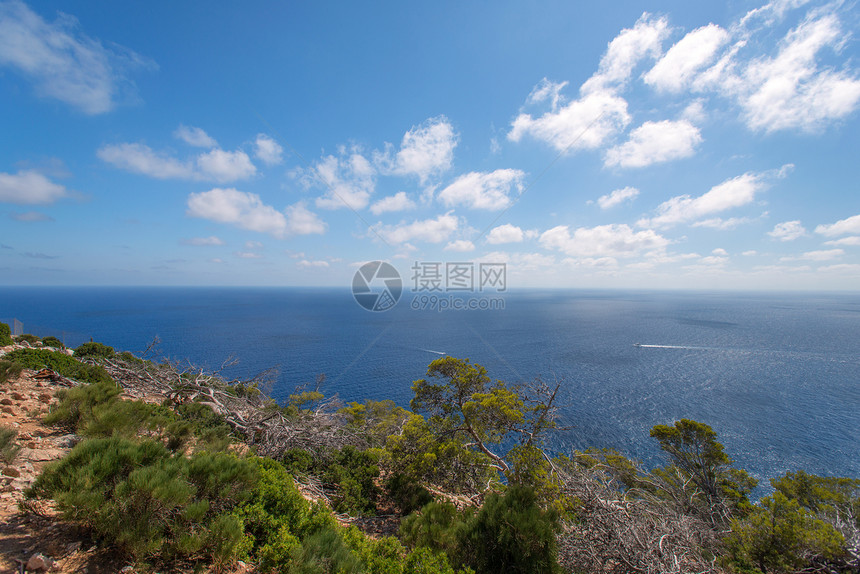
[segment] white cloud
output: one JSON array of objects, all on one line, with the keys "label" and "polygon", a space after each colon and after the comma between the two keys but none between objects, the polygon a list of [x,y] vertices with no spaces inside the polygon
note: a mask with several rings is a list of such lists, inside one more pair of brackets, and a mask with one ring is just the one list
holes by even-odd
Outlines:
[{"label": "white cloud", "polygon": [[744,71],[740,99],[750,129],[770,132],[787,129],[799,129],[805,131],[816,131],[830,121],[844,117],[855,110],[860,100],[860,80],[846,70],[819,69],[817,63],[818,53],[825,48],[839,50],[846,37],[835,14],[816,10],[796,28],[790,31],[783,40],[778,54],[773,58],[763,58],[752,61]]},{"label": "white cloud", "polygon": [[370,211],[376,215],[387,212],[394,212],[414,209],[416,206],[415,202],[408,198],[405,192],[401,191],[392,196],[388,196],[377,201],[370,207]]},{"label": "white cloud", "polygon": [[845,237],[838,240],[833,240],[824,242],[825,245],[840,246],[860,246],[860,236],[848,236],[850,237]]},{"label": "white cloud", "polygon": [[214,149],[198,156],[196,161],[199,171],[199,178],[225,183],[249,178],[256,174],[256,168],[246,153],[242,151],[231,152],[219,149]]},{"label": "white cloud", "polygon": [[207,237],[198,237],[187,239],[182,239],[182,244],[196,246],[217,246],[224,245],[224,241],[216,236],[211,236]]},{"label": "white cloud", "polygon": [[721,230],[731,230],[741,225],[750,223],[756,220],[755,218],[745,217],[736,217],[725,219],[717,217],[694,222],[690,227],[702,227]]},{"label": "white cloud", "polygon": [[751,203],[754,199],[756,193],[763,189],[764,185],[759,174],[746,173],[717,185],[701,196],[694,198],[689,195],[676,196],[658,206],[656,216],[650,220],[644,219],[637,223],[643,227],[667,227],[677,224],[687,222],[730,209]]},{"label": "white cloud", "polygon": [[628,141],[607,151],[604,160],[605,166],[636,167],[643,167],[657,163],[688,157],[694,154],[696,146],[701,143],[702,139],[699,129],[694,126],[687,120],[672,121],[664,120],[657,122],[646,122],[631,132]]},{"label": "white cloud", "polygon": [[619,94],[625,87],[635,67],[645,58],[659,56],[662,42],[668,33],[668,23],[664,18],[654,19],[647,13],[642,15],[633,28],[624,30],[610,42],[601,60],[598,71],[580,87],[580,99],[567,102],[560,93],[567,83],[554,83],[544,78],[532,91],[526,103],[531,104],[549,102],[550,110],[537,117],[524,112],[517,115],[507,136],[510,141],[518,142],[526,135],[549,144],[560,151],[598,148],[626,127],[630,121],[626,101]]},{"label": "white cloud", "polygon": [[404,222],[393,226],[387,226],[379,223],[372,230],[387,242],[394,244],[401,244],[416,240],[431,243],[441,243],[447,241],[450,237],[459,228],[459,219],[450,212],[432,219],[422,220],[416,220],[408,224]]},{"label": "white cloud", "polygon": [[187,215],[233,225],[241,228],[263,233],[268,233],[276,237],[316,233],[323,233],[326,225],[314,214],[310,212],[300,203],[286,208],[285,212],[280,212],[271,206],[264,204],[257,194],[242,192],[232,188],[227,189],[215,188],[206,192],[193,193],[189,195]]},{"label": "white cloud", "polygon": [[117,45],[107,48],[99,41],[84,34],[77,20],[61,12],[53,23],[48,23],[21,1],[0,2],[0,65],[14,68],[33,82],[39,95],[56,99],[73,106],[90,115],[105,113],[112,110],[120,100],[134,98],[133,84],[127,74],[135,68],[157,69],[155,64],[132,51]]},{"label": "white cloud", "polygon": [[598,72],[583,85],[582,90],[586,92],[594,90],[601,91],[609,87],[616,88],[623,87],[631,76],[634,68],[645,58],[655,58],[659,56],[662,48],[662,42],[669,35],[668,21],[664,18],[655,19],[647,13],[643,13],[632,29],[624,29],[609,44],[607,50],[602,57]]},{"label": "white cloud", "polygon": [[449,207],[457,205],[464,205],[473,209],[501,210],[509,206],[512,202],[509,194],[515,190],[517,194],[522,193],[525,173],[521,170],[509,169],[500,169],[489,173],[481,172],[473,172],[460,176],[451,184],[442,190],[438,195],[439,200]]},{"label": "white cloud", "polygon": [[283,162],[283,148],[272,138],[265,134],[259,133],[255,141],[255,156],[269,166],[277,165]]},{"label": "white cloud", "polygon": [[716,248],[711,251],[712,255],[725,257],[723,256],[728,256],[728,252],[725,249],[721,248]]},{"label": "white cloud", "polygon": [[252,252],[235,252],[234,255],[239,258],[248,259],[258,259],[263,258],[263,255],[258,253]]},{"label": "white cloud", "polygon": [[392,158],[392,147],[387,144],[385,153],[374,153],[374,159],[382,172],[386,174],[418,176],[422,184],[432,175],[442,173],[450,169],[453,159],[453,152],[458,143],[458,135],[451,124],[444,115],[428,120],[405,133],[402,139],[400,149]]},{"label": "white cloud", "polygon": [[249,240],[245,242],[245,248],[248,250],[259,249],[263,247],[263,245],[260,241]]},{"label": "white cloud", "polygon": [[613,224],[586,228],[577,228],[571,233],[567,225],[558,226],[544,232],[540,237],[540,243],[544,248],[558,250],[575,257],[631,257],[646,251],[663,251],[670,241],[651,229],[635,232],[626,224]]},{"label": "white cloud", "polygon": [[54,183],[42,174],[32,170],[23,170],[13,174],[0,172],[0,202],[19,204],[49,204],[68,195],[68,191],[64,186]]},{"label": "white cloud", "polygon": [[193,179],[195,173],[192,165],[187,162],[182,162],[174,158],[156,152],[144,144],[134,143],[108,144],[97,150],[97,156],[104,161],[124,170],[160,179],[176,178],[181,179]]},{"label": "white cloud", "polygon": [[43,213],[35,211],[29,211],[25,212],[13,212],[9,214],[10,218],[16,221],[28,223],[39,222],[48,222],[55,221],[54,218]]},{"label": "white cloud", "polygon": [[145,144],[136,143],[107,144],[97,151],[97,156],[104,161],[120,169],[159,179],[182,179],[212,181],[223,183],[249,178],[256,173],[256,169],[246,153],[239,150],[232,152],[216,149],[197,155],[196,165],[189,161],[182,161],[163,153],[156,152]]},{"label": "white cloud", "polygon": [[518,243],[523,241],[524,237],[524,234],[522,229],[511,224],[503,224],[492,229],[487,236],[486,243],[491,244]]},{"label": "white cloud", "polygon": [[780,261],[786,262],[799,260],[820,261],[829,261],[843,256],[845,252],[841,249],[833,249],[829,250],[819,250],[806,252],[796,256],[789,256],[780,258]]},{"label": "white cloud", "polygon": [[329,263],[324,260],[310,260],[304,259],[296,263],[298,267],[308,269],[312,269],[329,268]]},{"label": "white cloud", "polygon": [[692,31],[669,49],[666,53],[644,77],[645,82],[660,91],[678,92],[689,86],[698,71],[713,60],[718,51],[729,39],[729,33],[715,24],[710,24]]},{"label": "white cloud", "polygon": [[354,210],[364,209],[368,205],[370,196],[375,188],[375,170],[369,161],[356,150],[348,154],[343,154],[340,158],[330,155],[322,159],[313,169],[317,177],[326,186],[326,193],[316,200],[317,207],[328,209],[350,208]]},{"label": "white cloud", "polygon": [[754,256],[758,255],[758,252],[755,250],[747,250],[743,252],[742,251],[741,255],[746,256]]},{"label": "white cloud", "polygon": [[625,187],[625,188],[614,190],[610,194],[604,195],[598,198],[597,202],[601,209],[606,210],[628,201],[632,202],[640,194],[639,190],[633,187]]},{"label": "white cloud", "polygon": [[808,233],[799,220],[794,220],[776,224],[772,231],[768,232],[768,235],[773,238],[785,242],[794,240],[806,235]]},{"label": "white cloud", "polygon": [[456,240],[449,243],[445,246],[444,251],[463,252],[467,252],[472,251],[476,248],[472,241],[466,240]]},{"label": "white cloud", "polygon": [[860,214],[835,222],[832,224],[826,224],[818,225],[815,230],[816,233],[830,237],[847,234],[860,234]]},{"label": "white cloud", "polygon": [[201,128],[181,125],[173,133],[174,137],[183,141],[189,145],[196,147],[214,148],[218,146],[217,141],[211,137]]}]

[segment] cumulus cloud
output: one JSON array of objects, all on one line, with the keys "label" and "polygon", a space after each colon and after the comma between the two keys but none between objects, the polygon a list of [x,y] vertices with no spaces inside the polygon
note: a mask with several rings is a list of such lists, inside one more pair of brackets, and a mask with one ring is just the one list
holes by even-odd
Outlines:
[{"label": "cumulus cloud", "polygon": [[734,217],[725,219],[718,217],[692,222],[691,227],[702,227],[721,230],[731,230],[736,228],[741,225],[750,223],[756,220],[756,218],[744,217]]},{"label": "cumulus cloud", "polygon": [[806,252],[796,256],[788,256],[780,258],[780,261],[786,262],[799,260],[818,261],[829,261],[841,257],[845,253],[843,249],[832,249],[828,250],[819,250]]},{"label": "cumulus cloud", "polygon": [[628,201],[632,202],[640,193],[638,189],[630,186],[612,191],[610,194],[604,195],[598,198],[597,202],[600,208],[604,210],[617,206]]},{"label": "cumulus cloud", "polygon": [[326,225],[301,203],[288,207],[282,212],[264,203],[257,194],[242,192],[232,188],[215,188],[209,191],[189,194],[187,215],[233,225],[253,231],[270,234],[276,237],[307,234],[324,233]]},{"label": "cumulus cloud", "polygon": [[849,236],[836,240],[832,240],[824,242],[825,245],[840,246],[860,246],[860,236]]},{"label": "cumulus cloud", "polygon": [[185,245],[198,246],[217,246],[224,245],[224,241],[216,236],[210,236],[208,237],[197,237],[188,239],[184,239],[180,242]]},{"label": "cumulus cloud", "polygon": [[610,42],[602,58],[597,72],[580,87],[580,98],[568,102],[560,95],[565,83],[553,83],[546,79],[539,83],[529,96],[527,104],[550,103],[550,109],[537,117],[525,112],[519,114],[512,123],[512,128],[508,134],[508,139],[517,143],[526,135],[549,144],[560,151],[598,148],[626,127],[630,121],[626,100],[618,94],[626,87],[635,67],[644,59],[659,56],[663,39],[668,35],[668,22],[663,18],[656,19],[646,13],[638,20],[633,28],[624,30]]},{"label": "cumulus cloud", "polygon": [[259,133],[255,141],[255,156],[269,166],[277,165],[283,162],[283,148],[272,138],[265,134]]},{"label": "cumulus cloud", "polygon": [[472,241],[466,240],[456,240],[449,243],[445,246],[444,251],[461,252],[467,252],[472,251],[476,248]]},{"label": "cumulus cloud", "polygon": [[835,222],[832,224],[826,224],[818,225],[815,230],[816,233],[830,237],[847,234],[860,234],[860,214]]},{"label": "cumulus cloud", "polygon": [[806,235],[807,231],[799,220],[794,220],[776,224],[772,231],[768,232],[768,235],[773,238],[785,242],[792,241]]},{"label": "cumulus cloud", "polygon": [[64,102],[90,115],[109,112],[121,101],[135,98],[134,85],[128,76],[134,69],[156,69],[154,62],[118,45],[104,46],[99,40],[91,38],[82,31],[79,22],[71,16],[59,12],[56,21],[48,23],[21,1],[13,0],[0,4],[0,66],[13,68],[33,82],[37,94]]},{"label": "cumulus cloud", "polygon": [[487,236],[486,240],[488,244],[518,243],[523,241],[524,237],[524,233],[522,229],[511,224],[503,224],[492,229]]},{"label": "cumulus cloud", "polygon": [[327,268],[330,266],[328,262],[324,260],[311,260],[304,259],[295,263],[299,267],[307,269],[314,269]]},{"label": "cumulus cloud", "polygon": [[699,129],[685,119],[677,121],[666,120],[655,122],[646,122],[631,132],[628,141],[607,151],[603,162],[607,167],[618,166],[627,168],[634,167],[643,167],[654,164],[692,156],[695,152],[696,146],[701,143],[702,139]]},{"label": "cumulus cloud", "polygon": [[632,257],[646,251],[662,251],[669,244],[669,240],[650,229],[636,232],[625,224],[612,224],[589,228],[581,227],[571,231],[567,225],[558,226],[546,231],[541,235],[539,241],[544,248],[557,250],[574,257]]},{"label": "cumulus cloud", "polygon": [[215,149],[198,155],[193,163],[189,160],[181,161],[165,153],[155,151],[145,144],[137,143],[122,143],[102,146],[96,153],[99,158],[117,168],[159,179],[181,179],[211,181],[225,183],[249,178],[256,174],[256,168],[246,153],[240,150],[232,152],[219,149]]},{"label": "cumulus cloud", "polygon": [[240,150],[232,152],[219,149],[215,149],[197,156],[198,178],[224,183],[250,178],[256,173],[256,168],[246,153]]},{"label": "cumulus cloud", "polygon": [[218,146],[217,141],[211,137],[201,128],[181,125],[173,133],[174,137],[183,141],[189,145],[196,147],[212,148]]},{"label": "cumulus cloud", "polygon": [[412,241],[423,241],[429,243],[441,243],[449,240],[450,236],[459,228],[459,220],[451,211],[433,219],[417,220],[410,223],[403,222],[396,225],[384,225],[379,223],[371,230],[389,243],[398,245]]},{"label": "cumulus cloud", "polygon": [[378,215],[387,212],[394,212],[414,209],[417,205],[408,197],[405,192],[401,191],[392,196],[388,196],[377,201],[369,208],[373,214]]},{"label": "cumulus cloud", "polygon": [[29,170],[23,170],[13,174],[0,172],[0,202],[19,204],[49,204],[68,195],[68,190],[63,186],[55,183],[37,171]]},{"label": "cumulus cloud", "polygon": [[369,204],[369,199],[375,188],[376,170],[366,158],[356,151],[342,155],[338,157],[331,155],[325,157],[312,168],[318,180],[325,184],[326,193],[316,200],[317,207],[328,209],[350,208],[354,210],[364,209]]},{"label": "cumulus cloud", "polygon": [[522,192],[525,174],[522,170],[510,169],[500,169],[492,172],[473,172],[460,176],[438,194],[438,199],[449,207],[459,205],[463,205],[473,209],[500,210],[509,206],[512,201],[510,194],[514,191],[518,194]]},{"label": "cumulus cloud", "polygon": [[710,24],[692,31],[669,49],[666,53],[644,77],[644,81],[658,90],[677,93],[689,86],[697,73],[714,59],[719,49],[727,43],[730,37],[729,32],[714,24]]},{"label": "cumulus cloud", "polygon": [[384,174],[418,176],[422,184],[431,176],[442,173],[450,169],[453,159],[453,153],[459,138],[452,125],[444,115],[428,120],[419,126],[415,126],[403,135],[399,151],[395,153],[391,144],[387,145],[384,153],[374,153],[374,160]]},{"label": "cumulus cloud", "polygon": [[764,184],[760,175],[747,173],[728,180],[714,187],[703,195],[694,198],[689,195],[676,196],[661,204],[657,209],[657,215],[653,218],[640,220],[637,224],[643,227],[668,227],[678,224],[692,221],[727,210],[749,204],[754,200],[756,193],[764,189]]}]

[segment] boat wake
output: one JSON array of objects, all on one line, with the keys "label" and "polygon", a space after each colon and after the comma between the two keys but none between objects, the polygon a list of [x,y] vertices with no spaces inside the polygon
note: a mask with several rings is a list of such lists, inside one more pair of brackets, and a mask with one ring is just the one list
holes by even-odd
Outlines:
[{"label": "boat wake", "polygon": [[708,350],[708,347],[687,346],[673,345],[665,345],[645,344],[635,343],[633,347],[644,348],[650,348],[673,349],[698,350]]},{"label": "boat wake", "polygon": [[439,355],[447,355],[447,353],[445,352],[438,351],[427,349],[419,349],[422,351]]}]

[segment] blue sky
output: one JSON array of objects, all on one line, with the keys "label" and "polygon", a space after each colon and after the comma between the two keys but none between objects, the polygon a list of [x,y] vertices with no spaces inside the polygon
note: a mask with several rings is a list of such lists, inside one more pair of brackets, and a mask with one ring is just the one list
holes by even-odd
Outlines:
[{"label": "blue sky", "polygon": [[784,289],[856,289],[860,283],[860,81],[857,38],[860,16],[853,2],[755,2],[485,3],[236,3],[0,2],[0,285],[349,285],[356,267],[367,260],[389,260],[407,277],[414,262],[482,261],[507,264],[509,287]]}]

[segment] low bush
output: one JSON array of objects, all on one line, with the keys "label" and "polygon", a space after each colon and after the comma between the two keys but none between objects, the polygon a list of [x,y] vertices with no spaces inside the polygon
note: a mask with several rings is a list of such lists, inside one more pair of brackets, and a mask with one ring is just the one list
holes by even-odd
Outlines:
[{"label": "low bush", "polygon": [[35,345],[41,341],[37,336],[27,333],[26,333],[13,338],[16,343],[26,343],[30,345]]},{"label": "low bush", "polygon": [[198,453],[189,458],[174,456],[160,443],[148,440],[138,442],[115,436],[107,439],[91,439],[78,444],[67,457],[47,467],[26,494],[28,498],[53,499],[64,518],[91,528],[102,538],[138,560],[154,560],[189,559],[202,556],[208,561],[227,561],[235,555],[242,539],[242,523],[231,511],[246,498],[256,479],[255,466],[246,461],[226,453]]},{"label": "low bush", "polygon": [[0,461],[8,465],[14,461],[18,454],[21,448],[15,441],[18,433],[16,429],[0,426]]},{"label": "low bush", "polygon": [[44,349],[18,349],[5,355],[5,360],[14,362],[24,368],[39,370],[46,367],[65,377],[82,382],[93,383],[112,383],[111,378],[105,370],[98,366],[84,364],[61,352]]},{"label": "low bush", "polygon": [[99,407],[116,401],[121,389],[111,383],[102,383],[104,382],[59,390],[56,395],[60,400],[44,418],[43,423],[49,426],[56,426],[72,433],[82,432],[94,417],[93,411]]},{"label": "low bush", "polygon": [[113,347],[108,346],[101,343],[93,342],[88,342],[81,345],[74,350],[74,356],[79,357],[86,357],[103,358],[112,357],[115,353]]},{"label": "low bush", "polygon": [[405,475],[401,474],[394,474],[386,481],[385,485],[389,495],[398,507],[400,509],[401,515],[405,516],[417,510],[434,501],[432,494],[423,486]]},{"label": "low bush", "polygon": [[62,342],[57,338],[52,336],[48,336],[41,339],[43,346],[61,349],[65,348]]},{"label": "low bush", "polygon": [[0,346],[7,346],[13,344],[13,341],[11,335],[11,330],[9,325],[0,321]]},{"label": "low bush", "polygon": [[5,359],[0,359],[0,384],[4,384],[11,379],[16,377],[21,373],[22,369],[21,365]]}]

